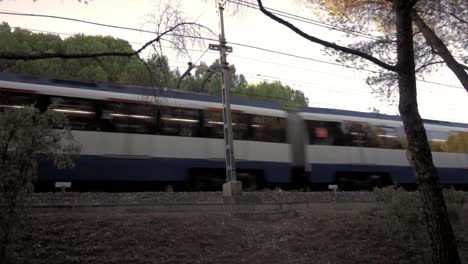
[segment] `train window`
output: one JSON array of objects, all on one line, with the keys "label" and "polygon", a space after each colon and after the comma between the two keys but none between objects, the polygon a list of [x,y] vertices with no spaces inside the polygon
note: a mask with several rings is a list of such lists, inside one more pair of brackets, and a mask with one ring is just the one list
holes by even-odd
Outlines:
[{"label": "train window", "polygon": [[400,141],[400,143],[403,149],[407,149],[408,145],[407,139],[406,138],[406,134],[403,127],[397,127],[396,130],[398,136]]},{"label": "train window", "polygon": [[[285,142],[285,121],[283,118],[237,113],[232,113],[232,119],[233,139],[238,140],[249,140],[269,142]],[[206,137],[213,138],[224,138],[223,123],[223,118],[222,111],[204,110],[204,133]]]},{"label": "train window", "polygon": [[249,139],[251,140],[260,141],[265,141],[264,138],[265,116],[256,115],[252,115],[251,117],[250,130],[250,135]]},{"label": "train window", "polygon": [[64,97],[49,97],[52,105],[52,110],[58,112],[63,113],[67,117],[70,128],[74,130],[96,130],[96,124],[95,102],[92,100],[81,99]]},{"label": "train window", "polygon": [[467,153],[468,155],[468,132],[453,132],[448,138],[446,143],[447,145],[447,151],[453,153]]},{"label": "train window", "polygon": [[285,130],[286,128],[286,124],[284,118],[265,116],[256,115],[252,115],[251,118],[249,137],[251,140],[268,142],[283,143],[286,141],[286,134]]},{"label": "train window", "polygon": [[7,109],[21,108],[25,106],[30,106],[34,105],[36,100],[34,94],[22,93],[8,92],[4,91],[0,91],[0,111]]},{"label": "train window", "polygon": [[350,122],[343,122],[343,128],[345,140],[345,145],[353,146],[366,147],[377,147],[375,140],[374,134],[370,126],[366,123]]},{"label": "train window", "polygon": [[[223,127],[224,124],[222,111],[218,110],[204,110],[204,136],[211,138],[224,138],[224,134]],[[249,133],[249,123],[250,115],[245,114],[241,113],[231,113],[232,124],[233,138],[235,140],[247,140]]]},{"label": "train window", "polygon": [[161,107],[160,110],[159,125],[158,129],[160,134],[167,135],[177,136],[198,137],[201,135],[200,130],[200,114],[198,109],[181,108],[173,107]]},{"label": "train window", "polygon": [[377,146],[381,148],[392,149],[402,149],[402,145],[400,140],[398,136],[397,129],[393,127],[383,126],[375,126],[374,128],[376,136],[375,138]]},{"label": "train window", "polygon": [[309,133],[309,138],[310,144],[315,145],[336,145],[340,146],[344,144],[343,140],[344,138],[343,133],[341,129],[341,123],[337,122],[319,121],[315,121],[307,120],[306,122]]},{"label": "train window", "polygon": [[223,138],[224,136],[223,125],[223,116],[222,111],[209,110],[205,110],[203,111],[204,117],[204,122],[203,126],[204,130],[204,136],[208,137],[209,138]]},{"label": "train window", "polygon": [[286,142],[286,121],[284,118],[274,117],[275,122],[274,134],[275,132],[275,141],[273,142],[284,143]]},{"label": "train window", "polygon": [[101,128],[103,131],[128,133],[151,134],[155,132],[156,124],[156,120],[153,115],[154,111],[153,107],[151,105],[141,104],[132,104],[117,102],[105,102],[102,109]]},{"label": "train window", "polygon": [[447,141],[451,133],[447,131],[426,130],[427,137],[429,142],[431,146],[431,150],[435,152],[448,152],[448,150]]},{"label": "train window", "polygon": [[271,117],[272,123],[274,125],[270,126],[270,131],[273,132],[273,137],[274,141],[273,142],[281,143],[285,143],[286,141],[286,120],[283,118],[275,117]]},{"label": "train window", "polygon": [[249,124],[250,119],[248,114],[238,113],[232,113],[233,133],[233,139],[236,140],[246,140],[248,139],[249,131]]}]

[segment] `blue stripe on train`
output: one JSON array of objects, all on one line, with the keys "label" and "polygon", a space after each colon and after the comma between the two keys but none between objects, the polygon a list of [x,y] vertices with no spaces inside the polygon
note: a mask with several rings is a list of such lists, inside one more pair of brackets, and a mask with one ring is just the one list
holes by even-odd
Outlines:
[{"label": "blue stripe on train", "polygon": [[[40,179],[67,181],[106,181],[110,180],[121,181],[183,181],[187,174],[187,170],[191,168],[224,168],[225,164],[223,160],[188,159],[170,158],[159,158],[137,159],[96,156],[87,156],[83,155],[77,160],[75,168],[68,170],[58,170],[53,166],[52,162],[47,161],[43,162],[39,168]],[[236,167],[240,169],[256,169],[263,170],[269,181],[276,182],[287,182],[289,173],[289,163],[248,161],[236,161]]]},{"label": "blue stripe on train", "polygon": [[[392,178],[395,183],[402,184],[414,183],[415,179],[413,173],[412,168],[408,166],[391,166],[387,165],[383,166],[375,165],[362,165],[340,164],[312,164],[312,169],[310,177],[311,182],[320,183],[326,183],[333,182],[337,172],[363,172],[384,173],[388,173]],[[456,168],[438,168],[440,183],[445,184],[468,184],[468,169]]]},{"label": "blue stripe on train", "polygon": [[[57,170],[50,161],[42,162],[39,167],[40,180],[67,181],[169,181],[174,182],[183,181],[189,168],[224,168],[224,161],[216,160],[165,158],[159,158],[137,159],[83,155],[77,160],[75,168],[68,170]],[[415,183],[411,168],[406,166],[387,166],[365,165],[335,164],[312,164],[312,169],[309,178],[312,183],[330,183],[334,181],[337,172],[363,172],[388,173],[396,183]],[[239,169],[256,169],[264,171],[266,181],[272,183],[285,183],[289,181],[289,173],[290,167],[289,163],[249,161],[237,161],[235,166]],[[468,184],[468,169],[456,168],[439,168],[440,183],[445,184]]]}]

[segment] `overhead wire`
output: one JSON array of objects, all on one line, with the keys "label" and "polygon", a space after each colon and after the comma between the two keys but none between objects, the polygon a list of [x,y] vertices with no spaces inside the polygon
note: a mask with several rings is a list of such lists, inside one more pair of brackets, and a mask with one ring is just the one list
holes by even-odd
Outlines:
[{"label": "overhead wire", "polygon": [[[260,80],[270,79],[276,80],[280,80],[281,78],[273,76],[268,75],[264,75],[252,73],[245,72],[241,72],[238,74],[241,74],[245,76],[250,76],[249,78],[259,79]],[[250,93],[246,95],[250,95],[265,98],[269,98],[281,100],[285,100],[284,98],[268,96],[266,95],[260,95],[250,94]],[[357,92],[354,91],[346,93],[348,95],[371,95],[371,93],[361,92]],[[182,67],[187,67],[184,62],[170,59],[171,65],[175,65],[172,63],[176,63]],[[323,89],[323,92],[328,92],[337,93],[344,92],[334,89]],[[286,85],[291,85],[291,83],[289,82],[281,82]],[[294,86],[304,86],[302,85],[294,84],[296,85]],[[307,84],[306,82],[302,82],[303,84]],[[314,102],[318,104],[320,102]],[[339,105],[334,105],[337,106]]]},{"label": "overhead wire", "polygon": [[[248,92],[245,91],[241,92],[232,91],[231,94],[236,98],[243,98],[238,96],[247,96],[255,98],[266,99],[264,98],[273,99],[277,101],[286,103],[291,102],[286,98],[269,95],[264,94],[264,95]],[[320,102],[314,101],[310,101],[312,100],[308,99],[308,102],[317,105],[326,106],[335,108],[340,109],[344,108],[344,107],[337,104],[331,104]],[[177,63],[180,65],[182,65],[186,66],[183,62],[174,60],[169,60],[169,61]],[[170,63],[173,65],[175,64]]]},{"label": "overhead wire", "polygon": [[[366,33],[355,30],[344,28],[339,27],[335,25],[328,24],[321,21],[308,18],[300,16],[283,11],[276,9],[265,7],[268,11],[274,14],[284,17],[292,19],[298,21],[314,25],[341,32],[345,33],[374,40],[383,40],[383,37],[379,37]],[[226,0],[231,3],[236,4],[253,9],[260,10],[258,5],[246,1],[240,0]]]},{"label": "overhead wire", "polygon": [[[350,66],[343,64],[320,60],[308,57],[285,52],[259,47],[252,45],[235,42],[228,42],[228,43],[242,47],[254,49],[285,56],[311,61],[347,68],[370,72],[373,73],[379,73],[379,71],[368,69],[361,67]],[[6,11],[0,11],[0,14],[16,15],[23,16],[31,16],[58,19],[68,20],[76,22],[84,23],[101,26],[113,28],[122,29],[141,32],[146,33],[157,34],[152,31],[134,28],[118,26],[84,20],[64,17],[51,15],[31,14]],[[445,84],[437,82],[422,80],[424,79],[417,79],[418,81],[427,83],[460,89],[465,89],[462,87]],[[214,39],[197,36],[184,35],[172,34],[174,36],[179,36],[204,40],[219,41],[216,39]]]},{"label": "overhead wire", "polygon": [[[298,86],[302,87],[313,88],[313,85],[321,85],[319,86],[315,86],[320,88],[322,92],[331,93],[344,94],[343,90],[339,90],[325,87],[319,83],[314,83],[306,82],[295,80],[286,80],[282,78],[274,76],[248,72],[243,71],[238,73],[254,79],[265,81],[265,80],[272,81],[281,81],[282,84],[292,86]],[[357,92],[355,88],[351,91],[347,91],[345,94],[348,95],[360,95],[358,96],[367,95],[372,95],[369,90],[365,91],[359,88]],[[175,60],[169,59],[170,62],[173,62],[184,68],[187,67],[184,62]]]},{"label": "overhead wire", "polygon": [[[51,18],[62,19],[83,23],[91,24],[95,25],[127,30],[136,31],[145,33],[156,34],[152,31],[133,28],[120,26],[111,25],[102,23],[87,21],[79,19],[68,18],[56,16],[29,14],[9,12],[0,12],[4,14],[19,15],[26,15]],[[292,54],[288,54],[283,52],[265,49],[251,45],[230,42],[230,44],[244,47],[249,48],[259,49],[264,51],[297,58],[302,59],[315,61],[321,63],[325,63],[338,66],[349,68],[354,68],[358,70],[362,70],[375,73],[376,71],[360,68],[354,67],[350,67],[346,65],[336,63],[332,63],[328,62],[296,55]],[[428,83],[462,89],[464,88],[451,85],[435,82],[423,80],[417,80]],[[208,38],[197,36],[191,36],[175,35],[180,36],[199,39],[204,40],[217,41],[217,39]],[[322,103],[309,101],[316,104],[326,105]],[[73,34],[61,33],[57,33],[64,35],[71,35]],[[302,19],[308,19],[306,18],[300,17],[296,17]],[[336,30],[343,31],[338,29],[333,29]],[[278,9],[273,11],[279,11]],[[344,31],[346,33],[350,33],[345,31]]]},{"label": "overhead wire", "polygon": [[[38,32],[49,33],[53,34],[62,35],[73,36],[74,34],[59,32],[50,31],[34,29],[27,28],[27,30]],[[455,86],[441,83],[437,82],[418,79],[418,81],[431,84],[450,87],[460,89],[464,89],[461,87]],[[270,62],[264,61],[257,59],[239,56],[238,55],[230,54],[229,56],[247,59],[272,64],[287,65],[274,62]],[[198,52],[206,52],[207,50],[203,51],[203,50],[190,49],[186,49],[189,51]],[[130,41],[126,40],[130,43],[138,45],[144,44],[145,43],[135,42]],[[320,62],[324,63],[328,63],[328,62],[317,60],[310,58],[311,60]],[[351,77],[345,77],[348,78],[359,80],[363,80],[364,82],[364,79],[355,78]],[[343,66],[344,67],[348,67],[341,64],[333,63],[333,65]],[[244,44],[236,43],[232,43],[231,41],[231,44],[236,45],[242,45]],[[173,47],[165,46],[162,47],[167,48],[174,49]],[[361,68],[355,67],[355,69],[360,70],[366,70]],[[307,57],[300,56],[301,59],[307,59]],[[376,71],[370,71],[368,72],[379,73]],[[213,52],[208,51],[208,53],[216,54]],[[304,68],[303,68],[303,70],[309,70]],[[272,50],[271,50],[271,52],[276,52]],[[298,67],[296,66],[291,66],[294,67]],[[282,54],[280,55],[284,55],[286,54]],[[334,75],[332,74],[330,73],[330,75]],[[334,74],[335,76],[338,74]]]},{"label": "overhead wire", "polygon": [[[308,100],[309,104],[313,104],[313,106],[337,108],[338,109],[349,108],[342,105],[325,103],[323,102],[313,101],[309,99]],[[250,93],[245,93],[245,92],[241,94],[237,93],[236,95],[246,95],[251,97],[268,98],[277,100],[281,101],[285,101],[286,99],[284,98],[271,96],[269,95],[261,95]],[[282,78],[272,76],[262,75],[251,73],[240,73],[246,75],[251,75],[251,78],[259,79],[261,80],[265,80],[265,77],[273,78],[277,80],[281,79]],[[33,29],[27,29],[29,30],[39,32],[50,33],[64,35],[74,35],[72,34],[49,31]],[[179,66],[186,67],[186,63],[184,62],[171,60],[169,60],[174,62],[179,63]],[[362,95],[364,93],[358,93],[354,92],[350,94],[360,94]],[[194,50],[193,51],[201,52],[204,50]],[[141,43],[134,42],[132,43],[139,44]],[[334,90],[333,91],[339,92],[341,91]],[[324,90],[329,92],[331,90]],[[167,48],[169,47],[165,47],[163,48]]]},{"label": "overhead wire", "polygon": [[[284,64],[276,62],[263,60],[252,58],[237,55],[233,54],[228,55],[232,57],[249,60],[256,61],[268,64],[274,64],[279,65],[300,69],[304,71],[309,71],[317,72],[316,70],[299,67],[294,65]],[[61,35],[71,36],[75,34],[59,32],[41,30],[28,28],[26,29],[34,32],[38,32],[54,34]],[[333,73],[319,72],[319,73],[332,75],[335,76],[341,76],[345,78],[349,78],[352,79],[365,81],[365,79],[361,78],[357,78],[339,74]],[[187,49],[187,51],[197,52],[201,52],[213,54],[217,54],[219,53],[215,52],[197,49]],[[129,41],[127,40],[129,43],[138,45],[142,45],[145,43]],[[175,49],[174,47],[166,46],[162,45],[163,48]],[[187,62],[178,62],[182,65],[186,66]],[[276,77],[274,78],[276,79],[280,79],[282,78]],[[197,60],[198,62],[200,59],[204,54]],[[296,79],[295,82],[299,82]]]},{"label": "overhead wire", "polygon": [[[121,26],[102,23],[86,20],[72,18],[60,16],[29,13],[14,12],[8,11],[0,11],[0,14],[19,16],[27,16],[34,17],[49,18],[69,21],[82,23],[99,26],[111,28],[120,29],[139,32],[144,33],[155,34],[156,36],[159,32],[135,28]],[[218,39],[203,37],[199,36],[195,36],[176,34],[169,33],[164,35],[170,36],[183,37],[199,39],[201,40],[218,41]]]},{"label": "overhead wire", "polygon": [[[6,10],[1,10],[0,14],[26,16],[48,18],[58,19],[71,21],[106,27],[140,32],[144,33],[157,34],[156,32],[152,31],[128,27],[108,24],[97,22],[79,19],[65,17],[52,15],[47,15],[28,13],[17,12],[13,12]],[[351,34],[376,40],[383,39],[378,37],[365,33],[348,29],[336,27],[336,26],[324,23],[324,22],[292,14],[279,10],[271,8],[266,8],[273,12],[300,21],[331,29],[336,31],[340,31],[349,34]],[[246,7],[253,8],[259,10],[258,6],[248,2],[240,0],[236,0],[238,4],[242,5]],[[216,41],[216,39],[199,37],[200,36],[185,36],[190,37],[206,40]],[[461,59],[465,59],[459,56],[453,56]],[[235,2],[232,0],[227,0],[227,2]],[[173,34],[167,34],[170,35],[177,36],[179,35]],[[59,33],[62,34],[67,34],[65,33]]]}]

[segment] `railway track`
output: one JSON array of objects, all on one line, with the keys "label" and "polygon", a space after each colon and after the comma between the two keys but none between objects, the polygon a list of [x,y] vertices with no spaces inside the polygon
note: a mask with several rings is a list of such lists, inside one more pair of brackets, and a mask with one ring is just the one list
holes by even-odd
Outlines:
[{"label": "railway track", "polygon": [[37,193],[33,194],[32,211],[39,213],[62,212],[95,213],[123,213],[196,212],[218,212],[222,213],[239,212],[278,212],[282,211],[323,209],[332,210],[353,210],[372,209],[377,207],[374,194],[370,192],[342,192],[338,193],[328,192],[286,192],[269,191],[265,192],[246,192],[235,200],[224,198],[221,192],[187,192],[183,193],[177,192],[123,193],[76,193],[72,192],[58,193]]},{"label": "railway track", "polygon": [[[141,192],[119,193],[100,193],[90,192],[86,193],[80,192],[57,192],[53,193],[34,193],[32,197],[32,205],[39,206],[47,206],[56,205],[60,206],[87,205],[104,205],[127,204],[224,204],[223,196],[221,192]],[[285,203],[305,203],[328,202],[371,202],[375,201],[375,196],[373,192],[308,192],[286,191],[263,191],[259,192],[244,192],[238,202],[242,204],[262,204]]]},{"label": "railway track", "polygon": [[235,204],[213,203],[200,204],[192,203],[150,204],[117,204],[85,205],[36,205],[32,206],[32,212],[37,213],[54,213],[58,212],[75,213],[102,213],[106,214],[111,213],[178,213],[203,213],[212,212],[219,213],[246,212],[250,213],[279,212],[298,210],[364,210],[377,209],[379,205],[375,202],[312,202],[310,203],[239,203]]}]

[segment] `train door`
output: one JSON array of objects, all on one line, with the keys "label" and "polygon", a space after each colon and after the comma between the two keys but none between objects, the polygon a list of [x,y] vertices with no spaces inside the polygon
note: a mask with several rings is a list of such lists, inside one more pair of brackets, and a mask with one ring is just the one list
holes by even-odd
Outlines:
[{"label": "train door", "polygon": [[366,128],[366,124],[361,122],[349,121],[346,120],[342,122],[342,128],[344,136],[344,142],[347,147],[342,150],[346,152],[344,164],[358,165],[362,165],[365,163],[364,158],[364,152],[363,148],[367,144],[368,140]]},{"label": "train door", "polygon": [[299,184],[300,185],[308,184],[309,181],[308,176],[310,169],[310,163],[307,157],[306,147],[308,144],[308,133],[307,133],[304,121],[301,116],[293,112],[288,113],[287,126],[287,138],[289,145],[290,149],[289,153],[291,172],[290,174],[291,180],[295,185]]},{"label": "train door", "polygon": [[[209,160],[214,161],[224,161],[224,143],[223,116],[222,109],[208,109],[200,111],[200,115],[202,116],[200,121],[202,128],[203,132],[202,133],[204,137],[203,141],[207,144],[202,148],[204,152],[204,157]],[[236,148],[233,149],[237,152]]]}]

